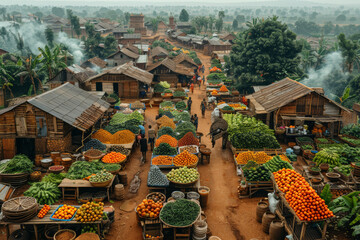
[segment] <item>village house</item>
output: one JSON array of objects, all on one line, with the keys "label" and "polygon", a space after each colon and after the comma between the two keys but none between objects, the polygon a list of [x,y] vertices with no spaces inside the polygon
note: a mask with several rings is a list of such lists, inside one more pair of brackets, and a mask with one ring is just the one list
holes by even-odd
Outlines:
[{"label": "village house", "polygon": [[0,155],[2,159],[11,159],[14,155],[22,153],[34,160],[35,154],[43,154],[51,152],[64,152],[72,150],[72,146],[73,138],[79,137],[83,139],[84,134],[100,120],[108,109],[110,105],[99,97],[89,92],[83,90],[69,83],[66,83],[58,87],[42,94],[23,101],[4,109],[0,110]]},{"label": "village house", "polygon": [[210,56],[214,52],[226,52],[224,53],[230,52],[232,45],[229,41],[225,41],[225,42],[217,38],[212,38],[208,40],[204,40],[204,45],[203,50],[204,48],[204,54]]},{"label": "village house", "polygon": [[220,38],[224,41],[229,41],[232,45],[233,43],[233,42],[236,38],[236,37],[233,33],[229,33],[225,35]]},{"label": "village house", "polygon": [[80,65],[83,68],[90,68],[96,71],[96,72],[100,72],[102,69],[107,67],[107,62],[97,57],[93,57],[93,58],[87,60]]},{"label": "village house", "polygon": [[134,33],[139,33],[141,37],[141,35],[146,35],[147,30],[146,29],[144,23],[144,15],[142,14],[131,14],[130,16],[129,23],[129,27],[134,29]]},{"label": "village house", "polygon": [[0,49],[0,56],[8,53],[9,52],[3,49]]},{"label": "village house", "polygon": [[139,54],[135,53],[127,48],[125,47],[123,47],[123,48],[107,57],[106,60],[108,64],[109,67],[119,66],[129,62],[131,61],[134,62],[139,58]]},{"label": "village house", "polygon": [[187,31],[191,30],[192,26],[193,25],[189,22],[177,22],[176,25],[176,29],[183,31]]},{"label": "village house", "polygon": [[160,60],[162,60],[166,58],[168,56],[169,52],[165,49],[159,46],[158,46],[154,48],[153,48],[150,53],[151,55],[150,57],[153,62]]},{"label": "village house", "polygon": [[139,98],[140,92],[145,84],[150,86],[153,80],[153,74],[134,66],[134,62],[129,62],[122,65],[106,70],[99,74],[90,78],[86,81],[87,89],[93,91],[103,91],[109,94],[115,93],[121,98]]},{"label": "village house", "polygon": [[162,21],[161,20],[158,24],[157,32],[156,33],[160,35],[165,35],[168,28],[169,30],[169,27]]},{"label": "village house", "polygon": [[189,55],[182,53],[178,54],[176,57],[172,59],[176,64],[180,64],[186,66],[184,67],[196,69],[198,68],[198,66]]},{"label": "village house", "polygon": [[331,134],[337,135],[345,120],[344,117],[348,118],[348,116],[352,111],[326,97],[321,89],[308,87],[303,84],[288,78],[287,78],[264,87],[258,88],[256,92],[245,97],[250,101],[249,107],[251,114],[257,118],[262,120],[272,128],[283,126],[289,126],[299,122],[300,123],[308,125],[311,130],[316,122],[322,123],[329,129]]},{"label": "village house", "polygon": [[138,43],[141,42],[141,34],[139,33],[127,33],[123,35],[123,37],[118,39],[118,43],[123,45],[132,44]]}]

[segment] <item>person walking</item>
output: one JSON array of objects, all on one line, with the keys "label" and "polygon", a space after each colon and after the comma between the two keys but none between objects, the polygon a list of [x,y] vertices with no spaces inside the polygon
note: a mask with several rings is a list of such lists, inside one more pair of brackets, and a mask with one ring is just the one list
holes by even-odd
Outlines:
[{"label": "person walking", "polygon": [[203,75],[202,80],[204,86],[205,84],[205,75]]},{"label": "person walking", "polygon": [[197,80],[199,85],[199,90],[201,86],[201,83],[202,79],[199,75]]},{"label": "person walking", "polygon": [[194,83],[191,83],[190,88],[191,93],[195,92],[194,91]]},{"label": "person walking", "polygon": [[191,113],[191,110],[192,100],[190,96],[187,103],[189,105],[187,106],[188,108],[189,113]]},{"label": "person walking", "polygon": [[156,132],[154,128],[153,130],[151,125],[149,125],[148,135],[150,147],[151,147],[151,151],[153,151],[154,147],[154,143],[156,134]]},{"label": "person walking", "polygon": [[142,153],[142,157],[141,162],[144,163],[146,162],[146,153],[148,149],[147,140],[145,137],[145,135],[142,135],[140,141],[140,149]]},{"label": "person walking", "polygon": [[203,117],[205,117],[206,102],[204,98],[203,101],[201,103],[200,107],[202,114]]},{"label": "person walking", "polygon": [[196,113],[194,116],[194,122],[193,123],[196,128],[196,132],[198,128],[198,118]]}]

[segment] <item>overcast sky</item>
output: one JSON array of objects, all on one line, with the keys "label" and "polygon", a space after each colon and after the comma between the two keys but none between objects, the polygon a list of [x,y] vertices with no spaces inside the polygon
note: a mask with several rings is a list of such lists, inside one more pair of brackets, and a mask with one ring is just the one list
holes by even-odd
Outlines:
[{"label": "overcast sky", "polygon": [[[87,5],[119,5],[129,5],[148,4],[152,4],[152,3],[157,5],[161,4],[168,5],[184,5],[188,4],[195,5],[193,4],[202,5],[206,5],[207,3],[211,3],[211,5],[218,4],[221,6],[224,2],[237,4],[252,3],[251,5],[255,3],[276,2],[286,2],[288,6],[292,3],[299,3],[299,0],[249,0],[191,0],[172,0],[174,1],[166,0],[108,0],[45,0],[0,0],[0,5],[26,4],[27,5]],[[306,7],[306,2],[309,2],[323,4],[354,5],[360,5],[360,0],[309,0],[304,2]]]}]

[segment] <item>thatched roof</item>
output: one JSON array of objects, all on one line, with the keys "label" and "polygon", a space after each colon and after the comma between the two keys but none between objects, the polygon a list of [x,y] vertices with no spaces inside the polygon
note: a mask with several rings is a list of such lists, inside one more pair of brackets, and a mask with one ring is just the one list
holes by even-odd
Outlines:
[{"label": "thatched roof", "polygon": [[89,59],[80,65],[83,67],[84,67],[87,62],[89,62],[101,68],[105,68],[107,66],[107,62],[97,57],[92,57],[94,58]]},{"label": "thatched roof", "polygon": [[169,52],[165,49],[159,46],[155,47],[155,48],[151,50],[151,57],[158,56],[168,56]]},{"label": "thatched roof", "polygon": [[163,66],[175,73],[184,75],[189,76],[193,76],[194,74],[194,70],[190,68],[188,68],[183,65],[175,63],[174,61],[168,58],[165,58],[165,59],[151,66],[147,69],[148,72],[152,71],[160,66]]},{"label": "thatched roof", "polygon": [[173,60],[175,63],[180,64],[185,61],[195,66],[196,67],[198,66],[189,55],[182,53],[180,53],[180,54],[176,56]]}]

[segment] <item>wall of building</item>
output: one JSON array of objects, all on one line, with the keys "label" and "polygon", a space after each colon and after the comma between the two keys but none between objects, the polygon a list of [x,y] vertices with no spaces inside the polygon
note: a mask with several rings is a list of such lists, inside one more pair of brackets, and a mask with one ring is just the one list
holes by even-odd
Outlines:
[{"label": "wall of building", "polygon": [[109,58],[107,59],[108,65],[109,67],[113,67],[122,65],[129,62],[130,61],[134,61],[134,59],[129,57],[126,55],[120,52]]}]

